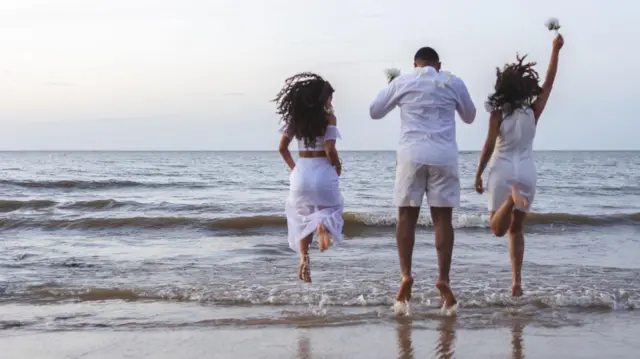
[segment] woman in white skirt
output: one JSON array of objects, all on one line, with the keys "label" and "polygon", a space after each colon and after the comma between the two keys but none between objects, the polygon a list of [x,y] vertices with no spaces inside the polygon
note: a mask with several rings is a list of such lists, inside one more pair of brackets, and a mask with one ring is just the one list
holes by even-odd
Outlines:
[{"label": "woman in white skirt", "polygon": [[490,227],[493,233],[499,237],[509,234],[509,248],[512,266],[512,296],[522,296],[521,272],[524,254],[524,238],[523,223],[533,201],[536,190],[536,171],[533,153],[533,144],[537,124],[549,98],[556,75],[560,50],[564,43],[562,35],[557,35],[553,42],[553,49],[545,80],[541,88],[537,72],[533,69],[534,63],[523,63],[525,57],[518,57],[516,63],[506,65],[502,70],[498,69],[495,91],[489,98],[486,109],[491,112],[487,138],[482,151],[475,179],[475,188],[478,193],[483,193],[482,174],[491,157],[487,187],[491,217]]},{"label": "woman in white skirt", "polygon": [[[276,97],[277,111],[284,123],[282,136],[279,147],[280,154],[292,171],[290,175],[290,190],[285,209],[288,228],[288,239],[290,247],[300,254],[299,279],[311,283],[309,249],[314,233],[318,232],[318,243],[320,251],[324,251],[333,243],[343,242],[342,230],[343,226],[343,199],[339,187],[339,177],[341,173],[341,164],[335,147],[336,141],[340,136],[332,106],[333,87],[321,77],[312,73],[301,73],[287,79],[284,86]],[[297,141],[299,156],[297,163],[293,159],[288,147],[294,139]]]}]

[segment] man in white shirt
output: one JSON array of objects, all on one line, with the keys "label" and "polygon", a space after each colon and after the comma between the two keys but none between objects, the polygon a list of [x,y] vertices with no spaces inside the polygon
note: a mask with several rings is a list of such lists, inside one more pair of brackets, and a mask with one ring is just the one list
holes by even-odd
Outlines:
[{"label": "man in white shirt", "polygon": [[454,233],[452,223],[452,209],[459,206],[460,196],[460,186],[458,174],[458,151],[456,139],[455,111],[466,124],[474,122],[476,110],[463,81],[449,73],[440,71],[441,65],[437,51],[425,46],[417,52],[414,58],[415,73],[402,75],[390,81],[389,85],[379,93],[370,106],[371,119],[382,119],[398,105],[401,112],[401,136],[398,150],[394,198],[395,205],[399,207],[399,211],[396,236],[402,275],[402,280],[396,300],[401,303],[406,303],[410,300],[413,281],[411,269],[416,227],[423,199],[426,194],[434,227],[439,269],[439,275],[436,285],[441,294],[443,308],[448,309],[457,303],[449,284],[449,277],[454,241]]}]

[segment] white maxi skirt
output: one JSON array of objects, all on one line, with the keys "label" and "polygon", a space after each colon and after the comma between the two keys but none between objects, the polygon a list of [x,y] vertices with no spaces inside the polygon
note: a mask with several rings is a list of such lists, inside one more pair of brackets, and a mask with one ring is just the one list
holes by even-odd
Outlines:
[{"label": "white maxi skirt", "polygon": [[290,248],[300,253],[300,241],[316,231],[319,224],[323,224],[331,236],[334,244],[340,244],[344,241],[342,232],[344,221],[342,216],[344,209],[344,201],[339,188],[339,178],[336,171],[327,158],[299,158],[290,176],[290,190],[285,209],[288,229],[288,239]]}]

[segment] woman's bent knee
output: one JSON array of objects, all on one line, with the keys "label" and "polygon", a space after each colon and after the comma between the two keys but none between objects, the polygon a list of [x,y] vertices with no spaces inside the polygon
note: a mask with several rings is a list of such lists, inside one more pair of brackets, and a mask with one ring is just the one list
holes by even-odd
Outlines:
[{"label": "woman's bent knee", "polygon": [[496,226],[492,226],[491,229],[492,233],[496,236],[499,237],[503,237],[506,233],[508,231],[495,227]]}]

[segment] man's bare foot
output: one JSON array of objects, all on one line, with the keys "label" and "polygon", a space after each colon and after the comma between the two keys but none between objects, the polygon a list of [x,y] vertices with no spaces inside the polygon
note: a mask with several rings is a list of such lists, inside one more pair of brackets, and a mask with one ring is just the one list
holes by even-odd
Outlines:
[{"label": "man's bare foot", "polygon": [[451,308],[457,304],[457,301],[448,283],[442,280],[437,280],[435,286],[440,292],[442,300],[442,303],[445,309]]},{"label": "man's bare foot", "polygon": [[412,287],[414,280],[412,276],[403,276],[401,282],[399,290],[396,297],[396,300],[402,302],[406,302],[410,301],[412,294]]},{"label": "man's bare foot", "polygon": [[518,185],[514,184],[513,186],[512,184],[512,197],[514,202],[516,206],[523,208],[529,207],[528,206],[528,201],[521,193]]},{"label": "man's bare foot", "polygon": [[331,243],[330,236],[324,225],[321,224],[317,226],[318,236],[319,248],[321,252],[322,252],[327,249],[331,246]]},{"label": "man's bare foot", "polygon": [[400,302],[406,302],[410,301],[412,293],[412,287],[414,280],[412,276],[403,276],[398,293],[397,292],[396,300]]},{"label": "man's bare foot", "polygon": [[512,296],[516,297],[520,297],[523,295],[523,291],[521,285],[522,284],[516,283],[512,285]]},{"label": "man's bare foot", "polygon": [[308,253],[304,253],[306,254],[301,255],[301,258],[299,268],[299,279],[305,282],[310,283],[311,283],[310,268],[310,259]]}]

